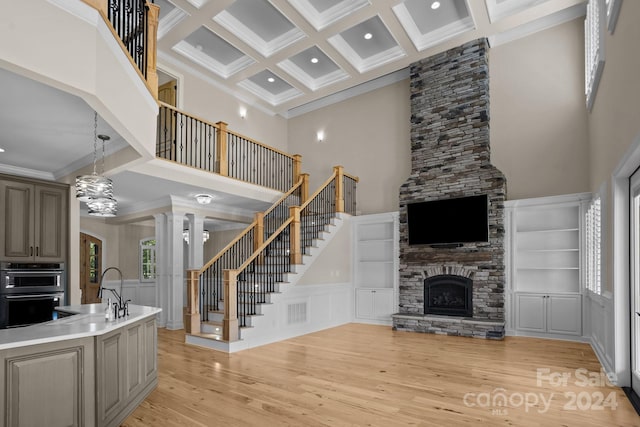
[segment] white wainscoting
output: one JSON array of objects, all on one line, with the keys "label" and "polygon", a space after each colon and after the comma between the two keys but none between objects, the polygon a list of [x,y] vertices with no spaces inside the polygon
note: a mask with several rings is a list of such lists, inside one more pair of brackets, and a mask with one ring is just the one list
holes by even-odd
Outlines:
[{"label": "white wainscoting", "polygon": [[610,293],[599,295],[586,291],[585,306],[586,313],[584,326],[586,330],[584,332],[589,339],[592,347],[604,369],[610,378],[614,378],[614,353],[615,349],[614,342],[614,328],[613,299]]},{"label": "white wainscoting", "polygon": [[[141,282],[138,280],[124,280],[122,287],[122,295],[123,301],[130,300],[131,304],[157,307],[156,306],[156,282]],[[120,294],[120,280],[105,280],[102,287],[114,289]],[[106,290],[103,294],[103,301],[110,297],[113,299],[113,295]]]},{"label": "white wainscoting", "polygon": [[[264,316],[258,316],[252,319],[258,327],[241,330],[241,340],[233,351],[259,346],[349,323],[353,315],[353,288],[351,283],[339,283],[336,284],[300,285],[289,288],[280,297],[276,294],[271,303],[262,306]],[[266,327],[260,327],[262,321],[271,323]]]}]

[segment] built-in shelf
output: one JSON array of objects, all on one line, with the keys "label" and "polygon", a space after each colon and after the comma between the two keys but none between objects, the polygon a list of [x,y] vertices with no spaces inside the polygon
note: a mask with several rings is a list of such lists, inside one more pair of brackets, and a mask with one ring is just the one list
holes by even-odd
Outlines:
[{"label": "built-in shelf", "polygon": [[507,258],[508,282],[506,291],[508,308],[508,328],[513,329],[516,334],[532,332],[567,335],[581,335],[582,251],[582,235],[584,205],[590,198],[589,193],[545,198],[520,200],[507,202],[507,235],[508,245]]},{"label": "built-in shelf", "polygon": [[353,243],[354,258],[353,277],[355,288],[355,307],[356,319],[366,322],[391,324],[391,315],[397,311],[398,263],[399,243],[397,213],[357,216],[352,218],[353,230]]}]

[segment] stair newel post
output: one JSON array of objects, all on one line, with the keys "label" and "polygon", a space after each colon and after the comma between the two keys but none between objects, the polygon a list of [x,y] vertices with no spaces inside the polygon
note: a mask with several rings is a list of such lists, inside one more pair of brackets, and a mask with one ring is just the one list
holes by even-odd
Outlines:
[{"label": "stair newel post", "polygon": [[231,342],[239,340],[239,326],[237,314],[237,278],[239,271],[237,270],[224,270],[223,274],[224,294],[224,307],[223,330],[223,340]]},{"label": "stair newel post", "polygon": [[145,3],[148,8],[147,18],[146,61],[146,80],[154,98],[158,99],[158,85],[157,62],[157,32],[160,7],[148,1]]},{"label": "stair newel post", "polygon": [[335,183],[335,205],[336,213],[343,213],[344,211],[344,166],[335,166],[334,170],[336,182]]},{"label": "stair newel post", "polygon": [[185,328],[187,333],[191,334],[200,332],[200,316],[199,307],[200,303],[199,296],[200,295],[199,288],[199,270],[188,270],[187,275],[187,316]]},{"label": "stair newel post", "polygon": [[293,178],[292,184],[293,184],[297,183],[299,179],[301,174],[301,170],[302,156],[298,154],[294,154],[296,155],[293,155],[293,173],[292,180]]},{"label": "stair newel post", "polygon": [[[260,248],[264,242],[264,238],[265,234],[264,229],[264,212],[256,212],[255,215],[255,219],[256,225],[254,231],[254,246],[253,248],[254,252]],[[259,264],[263,264],[264,257],[261,254],[256,261]]]},{"label": "stair newel post", "polygon": [[307,200],[309,196],[309,174],[307,173],[302,173],[301,176],[302,177],[302,181],[300,191],[300,202],[301,204],[307,201]]},{"label": "stair newel post", "polygon": [[228,176],[228,158],[227,135],[228,135],[227,128],[228,124],[224,122],[220,121],[215,124],[218,126],[218,135],[216,143],[216,147],[218,168],[218,173],[223,176]]},{"label": "stair newel post", "polygon": [[293,219],[290,226],[290,240],[289,247],[290,259],[290,263],[296,265],[302,264],[301,239],[301,227],[300,216],[301,208],[298,206],[290,206],[290,215]]}]

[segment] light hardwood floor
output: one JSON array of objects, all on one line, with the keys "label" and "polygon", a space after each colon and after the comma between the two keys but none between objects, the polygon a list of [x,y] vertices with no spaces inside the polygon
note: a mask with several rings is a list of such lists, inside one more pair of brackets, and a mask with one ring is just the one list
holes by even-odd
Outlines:
[{"label": "light hardwood floor", "polygon": [[[356,324],[347,325],[230,355],[184,344],[184,332],[159,329],[159,386],[126,421],[122,426],[413,426],[640,426],[640,419],[621,390],[608,384],[600,374],[600,365],[588,344],[517,337],[496,341],[392,331],[390,327]],[[506,397],[506,406],[501,406],[501,396]]]}]

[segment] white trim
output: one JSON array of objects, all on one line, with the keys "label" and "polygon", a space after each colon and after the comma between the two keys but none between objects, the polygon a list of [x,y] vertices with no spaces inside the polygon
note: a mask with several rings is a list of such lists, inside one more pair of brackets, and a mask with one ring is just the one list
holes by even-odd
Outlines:
[{"label": "white trim", "polygon": [[190,16],[187,12],[183,10],[176,6],[175,8],[159,21],[158,25],[157,34],[157,39],[159,40],[163,37],[174,27],[182,21],[185,17]]},{"label": "white trim", "polygon": [[270,116],[275,116],[277,113],[272,110],[254,102],[255,99],[250,98],[239,92],[233,90],[228,86],[219,82],[216,80],[192,67],[166,54],[161,51],[158,51],[158,59],[161,59],[162,61],[180,69],[184,70],[194,76],[210,84],[214,87],[230,95],[240,101],[246,103],[256,109]]},{"label": "white trim", "polygon": [[259,97],[274,106],[276,106],[302,95],[304,93],[293,87],[276,95],[275,95],[248,79],[238,82],[238,85]]},{"label": "white trim", "polygon": [[629,148],[612,174],[613,222],[613,267],[614,329],[615,334],[614,367],[618,380],[618,386],[629,386],[631,377],[630,358],[631,350],[629,340],[630,333],[629,304],[629,178],[640,164],[640,133]]},{"label": "white trim", "polygon": [[350,77],[345,71],[339,68],[332,72],[317,78],[312,77],[292,61],[287,59],[277,64],[277,65],[286,72],[301,82],[310,89],[314,91],[331,84],[341,81]]},{"label": "white trim", "polygon": [[592,197],[592,193],[586,192],[581,193],[577,193],[562,195],[550,196],[524,199],[510,200],[505,201],[505,207],[511,207],[534,206],[538,207],[547,204],[551,204],[557,206],[562,203],[570,203],[575,204],[575,202],[589,201]]},{"label": "white trim", "polygon": [[[329,43],[345,57],[358,72],[362,74],[372,69],[376,68],[400,58],[406,56],[405,52],[396,40],[396,46],[393,47],[364,59],[360,57],[356,51],[348,44],[340,34],[337,34],[328,39]],[[393,37],[392,32],[388,33]]]},{"label": "white trim", "polygon": [[280,50],[301,39],[306,37],[306,34],[294,25],[292,24],[293,28],[268,42],[262,38],[243,23],[227,11],[225,9],[213,18],[213,20],[238,37],[265,57],[269,57]]},{"label": "white trim", "polygon": [[56,177],[54,173],[42,171],[14,166],[12,165],[0,164],[0,173],[5,173],[5,174],[41,179],[49,181],[55,181]]},{"label": "white trim", "polygon": [[397,71],[363,83],[305,104],[288,110],[284,117],[288,119],[296,117],[334,104],[387,86],[408,79],[410,73],[408,68],[404,68]]},{"label": "white trim", "polygon": [[491,47],[496,47],[510,42],[562,24],[586,15],[586,4],[579,4],[560,11],[512,29],[507,31],[489,36],[488,40]]},{"label": "white trim", "polygon": [[209,1],[207,0],[187,0],[188,4],[189,3],[198,9],[199,9],[205,4]]},{"label": "white trim", "polygon": [[[422,51],[430,47],[434,46],[465,32],[472,30],[476,28],[475,23],[471,14],[465,18],[455,21],[444,26],[433,30],[423,34],[419,29],[415,21],[404,3],[400,3],[392,8],[398,19],[409,37],[418,51]],[[467,11],[469,9],[467,4]]]},{"label": "white trim", "polygon": [[610,0],[608,4],[607,11],[607,25],[608,31],[612,34],[614,33],[620,11],[622,0]]},{"label": "white trim", "polygon": [[289,2],[318,32],[357,10],[370,4],[370,0],[344,0],[323,12],[319,13],[308,0],[289,0]]},{"label": "white trim", "polygon": [[172,50],[184,56],[199,65],[217,74],[225,79],[255,63],[255,62],[251,57],[244,55],[236,60],[226,65],[218,61],[214,58],[204,53],[183,40],[172,47]]}]

